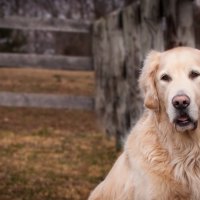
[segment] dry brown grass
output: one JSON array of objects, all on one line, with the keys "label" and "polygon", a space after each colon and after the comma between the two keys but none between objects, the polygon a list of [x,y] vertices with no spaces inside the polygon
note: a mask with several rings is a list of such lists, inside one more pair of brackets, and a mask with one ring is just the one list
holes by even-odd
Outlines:
[{"label": "dry brown grass", "polygon": [[[0,107],[0,200],[85,200],[94,186],[101,181],[116,158],[116,154],[113,140],[108,140],[102,133],[97,124],[94,112],[89,112],[78,110],[64,110],[20,108],[4,108]],[[72,72],[54,71],[23,69],[19,70],[13,69],[0,69],[0,90],[6,91],[29,92],[62,93],[76,95],[84,95],[93,96],[94,90],[94,78],[92,73],[86,72]]]},{"label": "dry brown grass", "polygon": [[79,95],[94,96],[94,74],[91,72],[65,71],[57,70],[29,69],[12,69],[0,68],[0,91],[24,92],[47,93],[64,94],[75,95]]},{"label": "dry brown grass", "polygon": [[66,110],[61,111],[49,110],[42,110],[1,108],[0,123],[1,121],[0,138],[0,199],[5,200],[46,200],[82,200],[86,199],[93,187],[104,177],[114,160],[116,156],[113,140],[109,140],[101,133],[96,124],[94,113],[90,112],[76,111],[75,112]]}]

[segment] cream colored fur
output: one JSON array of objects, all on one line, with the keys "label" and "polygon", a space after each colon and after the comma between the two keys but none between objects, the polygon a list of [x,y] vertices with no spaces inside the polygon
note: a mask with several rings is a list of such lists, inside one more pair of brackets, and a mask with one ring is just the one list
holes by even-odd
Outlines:
[{"label": "cream colored fur", "polygon": [[[189,74],[192,69],[200,72],[200,51],[191,48],[183,47],[179,47],[162,53],[153,51],[147,57],[139,80],[139,84],[144,97],[145,110],[142,116],[128,137],[122,154],[118,159],[104,181],[98,185],[90,195],[89,200],[200,200],[200,128],[198,124],[196,130],[186,130],[178,132],[172,120],[175,114],[170,100],[180,91],[185,93],[190,97],[191,101],[189,112],[191,116],[197,120],[199,124],[200,92],[200,77],[193,79],[189,78]],[[161,81],[160,76],[164,73],[170,74],[172,81],[170,82]]]}]

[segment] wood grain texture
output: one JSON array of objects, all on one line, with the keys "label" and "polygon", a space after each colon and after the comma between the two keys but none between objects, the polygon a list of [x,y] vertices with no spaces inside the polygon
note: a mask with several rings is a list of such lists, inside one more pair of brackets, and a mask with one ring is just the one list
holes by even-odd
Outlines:
[{"label": "wood grain texture", "polygon": [[[156,0],[152,1],[146,0],[138,0],[131,5],[121,10],[116,11],[96,21],[93,26],[93,52],[94,66],[96,74],[96,97],[95,99],[97,112],[101,120],[106,133],[110,135],[115,135],[117,139],[116,141],[117,149],[122,143],[132,125],[134,125],[143,110],[143,101],[139,90],[137,81],[144,59],[151,49],[162,51],[170,47],[172,41],[175,41],[171,47],[179,45],[195,46],[195,38],[193,32],[193,17],[192,1],[188,0],[179,1],[169,0]],[[182,15],[187,11],[187,19]],[[176,22],[174,26],[171,22]]]},{"label": "wood grain texture", "polygon": [[27,107],[44,108],[65,109],[78,109],[89,110],[93,110],[94,105],[94,101],[92,97],[76,96],[57,95],[47,94],[43,94],[23,93],[3,92],[0,92],[0,106],[11,107]]},{"label": "wood grain texture", "polygon": [[0,18],[0,28],[12,29],[29,30],[33,30],[50,31],[69,32],[88,33],[90,33],[90,29],[91,25],[90,22],[82,21],[71,20],[61,19],[50,19],[30,18],[25,18],[14,16],[10,17],[8,17]]},{"label": "wood grain texture", "polygon": [[51,55],[46,55],[28,54],[8,53],[0,53],[0,67],[28,67],[39,68],[50,69],[71,70],[84,70],[88,71],[89,70],[93,70],[92,61],[93,60],[89,57],[67,56],[63,56],[59,55],[55,56]]}]

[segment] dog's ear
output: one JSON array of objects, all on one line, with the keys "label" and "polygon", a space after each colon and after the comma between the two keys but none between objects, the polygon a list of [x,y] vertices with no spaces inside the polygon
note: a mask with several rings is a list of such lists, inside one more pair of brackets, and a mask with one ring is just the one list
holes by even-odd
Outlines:
[{"label": "dog's ear", "polygon": [[151,51],[147,57],[144,63],[144,64],[139,80],[139,86],[143,95],[144,95],[144,104],[147,108],[155,110],[158,110],[159,108],[159,104],[157,92],[156,88],[155,79],[156,73],[159,66],[160,58],[160,54],[162,53],[155,51]]}]

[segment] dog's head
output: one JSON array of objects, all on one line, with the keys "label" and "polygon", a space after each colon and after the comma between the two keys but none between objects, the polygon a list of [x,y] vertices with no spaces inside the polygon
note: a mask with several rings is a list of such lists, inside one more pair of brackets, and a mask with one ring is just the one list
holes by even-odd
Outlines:
[{"label": "dog's head", "polygon": [[147,108],[155,111],[156,112],[160,111],[166,113],[171,124],[173,124],[178,132],[182,132],[194,130],[196,129],[199,119],[200,97],[200,51],[196,49],[185,47],[179,47],[174,49],[163,52],[159,52],[153,51],[147,57],[139,80],[139,84],[142,91],[144,95],[144,103]]}]

